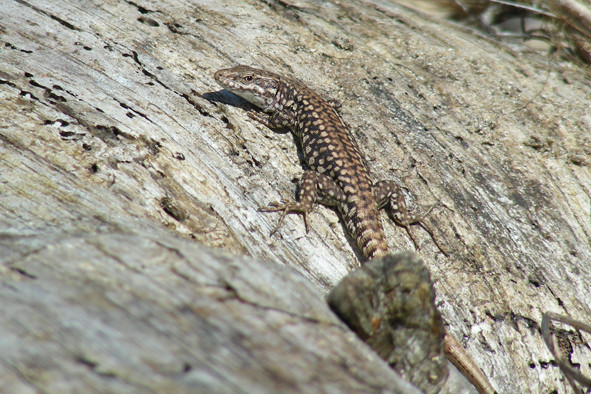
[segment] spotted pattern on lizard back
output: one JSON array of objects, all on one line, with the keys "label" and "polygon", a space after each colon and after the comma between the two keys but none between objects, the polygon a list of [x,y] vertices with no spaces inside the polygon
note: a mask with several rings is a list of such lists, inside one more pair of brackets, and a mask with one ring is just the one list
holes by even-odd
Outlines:
[{"label": "spotted pattern on lizard back", "polygon": [[223,87],[259,107],[271,116],[257,118],[272,128],[289,127],[301,144],[305,160],[311,171],[305,171],[300,183],[299,201],[285,204],[275,203],[266,210],[283,211],[279,226],[287,213],[296,212],[304,214],[304,220],[316,201],[327,205],[337,207],[348,230],[366,259],[370,259],[388,253],[388,247],[378,213],[378,209],[388,204],[392,212],[403,222],[407,219],[403,196],[398,186],[393,181],[381,181],[374,185],[371,181],[360,151],[347,126],[336,111],[335,107],[303,84],[270,72],[241,65],[228,69],[219,70],[215,74],[215,79]]}]

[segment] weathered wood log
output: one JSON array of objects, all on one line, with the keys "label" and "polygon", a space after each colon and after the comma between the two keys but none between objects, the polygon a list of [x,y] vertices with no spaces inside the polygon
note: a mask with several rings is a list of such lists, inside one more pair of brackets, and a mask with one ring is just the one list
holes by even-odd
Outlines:
[{"label": "weathered wood log", "polygon": [[[359,266],[356,255],[335,213],[321,207],[309,218],[313,230],[306,236],[301,218],[290,216],[275,237],[268,236],[278,216],[258,212],[258,206],[294,195],[295,182],[303,172],[292,140],[251,121],[241,100],[220,93],[212,75],[219,68],[245,63],[297,77],[326,96],[341,101],[343,118],[351,125],[376,179],[395,179],[408,188],[408,197],[414,209],[441,203],[424,221],[431,233],[416,225],[413,229],[437,290],[437,302],[448,327],[483,369],[499,392],[568,392],[568,385],[538,332],[543,312],[549,311],[587,322],[591,319],[591,242],[590,199],[591,103],[588,70],[567,62],[549,63],[546,57],[515,45],[506,45],[385,1],[159,1],[90,3],[7,0],[0,5],[0,261],[2,268],[0,367],[0,391],[87,391],[101,386],[114,391],[187,390],[275,391],[382,390],[395,384],[397,376],[329,314],[318,295],[327,292],[347,273]],[[591,376],[589,337],[570,329],[563,336],[572,346],[569,361]],[[385,227],[392,250],[415,250],[405,231],[389,222]],[[224,258],[199,244],[220,248],[237,256]],[[306,280],[275,265],[283,265],[300,272]]]}]

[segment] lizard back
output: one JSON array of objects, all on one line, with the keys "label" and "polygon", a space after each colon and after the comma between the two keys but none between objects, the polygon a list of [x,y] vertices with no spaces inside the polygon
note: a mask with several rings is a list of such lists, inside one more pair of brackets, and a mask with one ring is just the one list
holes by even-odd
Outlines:
[{"label": "lizard back", "polygon": [[340,196],[328,196],[334,198],[348,230],[366,259],[377,257],[389,251],[378,212],[378,206],[368,172],[356,143],[349,129],[333,106],[301,82],[283,77],[277,74],[245,66],[239,66],[216,72],[215,78],[220,85],[256,105],[271,115],[270,126],[282,126],[290,128],[300,143],[306,163],[313,171],[330,177],[343,192]]}]

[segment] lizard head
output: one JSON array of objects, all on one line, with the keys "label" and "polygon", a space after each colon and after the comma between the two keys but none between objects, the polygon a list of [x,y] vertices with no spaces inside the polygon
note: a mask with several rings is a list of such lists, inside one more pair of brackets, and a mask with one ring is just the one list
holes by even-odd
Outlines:
[{"label": "lizard head", "polygon": [[247,66],[241,65],[232,68],[219,70],[215,73],[214,77],[219,85],[264,110],[270,108],[274,101],[280,85],[280,77],[276,74]]}]

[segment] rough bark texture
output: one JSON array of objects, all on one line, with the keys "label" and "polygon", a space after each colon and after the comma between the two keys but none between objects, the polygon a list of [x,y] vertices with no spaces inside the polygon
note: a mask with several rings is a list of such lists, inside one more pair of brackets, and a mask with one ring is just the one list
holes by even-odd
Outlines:
[{"label": "rough bark texture", "polygon": [[[376,179],[395,179],[408,188],[408,198],[415,207],[443,204],[425,219],[444,255],[424,229],[413,228],[437,291],[437,303],[450,331],[460,339],[499,392],[569,392],[568,386],[539,335],[542,312],[550,311],[588,322],[591,318],[591,206],[591,93],[588,70],[496,42],[440,20],[434,20],[386,1],[87,1],[4,0],[0,5],[0,235],[1,291],[0,392],[79,392],[102,386],[109,390],[161,391],[198,389],[252,391],[264,387],[269,391],[396,390],[395,375],[331,315],[321,297],[359,263],[335,213],[322,207],[309,217],[312,229],[306,236],[301,218],[290,216],[276,236],[268,237],[278,215],[257,212],[258,207],[292,195],[302,170],[292,138],[267,129],[248,118],[243,101],[218,91],[212,75],[217,69],[243,63],[294,76],[343,105],[342,116],[351,125]],[[566,337],[572,345],[570,360],[591,375],[589,337],[572,331]],[[384,216],[388,241],[394,251],[413,250],[409,237]],[[223,257],[200,245],[218,247],[239,257]]]}]

